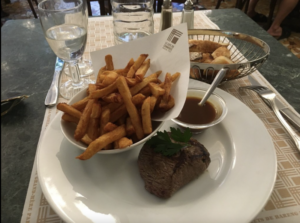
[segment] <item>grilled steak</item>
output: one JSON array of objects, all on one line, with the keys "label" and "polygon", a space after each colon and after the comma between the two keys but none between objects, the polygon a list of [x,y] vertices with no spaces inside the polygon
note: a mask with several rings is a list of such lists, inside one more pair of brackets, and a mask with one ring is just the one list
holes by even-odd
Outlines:
[{"label": "grilled steak", "polygon": [[165,156],[160,153],[155,152],[154,149],[147,145],[144,145],[140,152],[138,159],[138,163],[140,174],[145,183],[145,189],[151,193],[161,198],[169,198],[177,191],[182,187],[190,182],[196,178],[205,171],[210,163],[209,153],[204,146],[194,139],[189,140],[189,146],[182,148],[180,152],[170,157]]}]

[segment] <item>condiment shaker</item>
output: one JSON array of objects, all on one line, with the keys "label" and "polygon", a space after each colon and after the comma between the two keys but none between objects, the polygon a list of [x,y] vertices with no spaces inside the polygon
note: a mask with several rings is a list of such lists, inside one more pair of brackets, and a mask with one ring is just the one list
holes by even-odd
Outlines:
[{"label": "condiment shaker", "polygon": [[192,0],[186,0],[185,4],[184,2],[184,7],[182,13],[181,23],[187,23],[188,30],[189,29],[194,29],[194,9]]},{"label": "condiment shaker", "polygon": [[163,3],[161,11],[160,29],[160,31],[164,30],[172,26],[172,1],[170,0],[163,0]]}]

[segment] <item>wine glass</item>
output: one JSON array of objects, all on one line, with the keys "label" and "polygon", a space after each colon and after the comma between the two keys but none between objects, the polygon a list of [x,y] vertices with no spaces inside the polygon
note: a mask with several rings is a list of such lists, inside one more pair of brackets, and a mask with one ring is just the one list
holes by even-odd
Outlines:
[{"label": "wine glass", "polygon": [[88,17],[85,4],[82,0],[45,0],[38,3],[39,17],[46,39],[52,50],[53,50],[57,57],[61,58],[68,66],[72,79],[67,81],[60,86],[60,93],[64,98],[69,99],[77,93],[88,86],[89,81],[80,77],[80,70],[78,64],[78,60],[82,57],[85,47],[87,39],[87,31]]},{"label": "wine glass", "polygon": [[[81,57],[78,61],[78,65],[81,73],[81,77],[87,77],[93,74],[94,72],[92,65],[92,61],[91,60],[83,59],[83,57]],[[68,64],[65,64],[64,69],[64,74],[66,74],[66,76],[71,76],[69,71],[69,67]],[[83,1],[83,6],[87,16],[88,18],[88,12],[87,1]],[[91,83],[93,83],[95,82],[89,79]]]},{"label": "wine glass", "polygon": [[[89,76],[93,74],[94,72],[92,65],[92,62],[90,60],[84,59],[82,58],[84,57],[81,57],[78,62],[78,64],[81,74],[80,74],[82,78],[88,77]],[[69,67],[67,63],[64,68],[64,72],[67,76],[71,76],[69,71]]]}]

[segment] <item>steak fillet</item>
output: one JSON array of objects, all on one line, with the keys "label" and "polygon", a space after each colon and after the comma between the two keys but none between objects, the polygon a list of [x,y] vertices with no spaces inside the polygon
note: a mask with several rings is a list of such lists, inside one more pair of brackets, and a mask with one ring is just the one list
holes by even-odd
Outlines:
[{"label": "steak fillet", "polygon": [[155,152],[154,149],[147,145],[144,145],[139,154],[138,161],[138,165],[141,177],[145,183],[145,189],[158,197],[163,198],[169,198],[177,191],[182,187],[190,182],[196,178],[205,171],[210,163],[210,155],[206,148],[195,139],[190,139],[189,146],[182,148],[180,152],[170,157],[165,156],[160,153]]}]

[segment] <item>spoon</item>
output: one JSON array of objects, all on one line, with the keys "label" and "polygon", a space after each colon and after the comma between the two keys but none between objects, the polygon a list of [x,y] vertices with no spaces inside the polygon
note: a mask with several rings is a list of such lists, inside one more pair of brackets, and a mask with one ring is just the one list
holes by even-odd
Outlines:
[{"label": "spoon", "polygon": [[224,77],[228,70],[228,68],[222,68],[218,73],[214,79],[214,80],[209,88],[206,92],[204,96],[198,104],[199,106],[203,106],[215,89],[219,84]]}]

